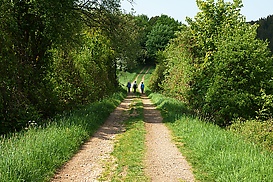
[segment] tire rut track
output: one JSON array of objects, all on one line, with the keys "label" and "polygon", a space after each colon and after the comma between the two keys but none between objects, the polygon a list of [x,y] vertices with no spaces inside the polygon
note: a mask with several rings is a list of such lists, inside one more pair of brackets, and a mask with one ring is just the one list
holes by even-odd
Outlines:
[{"label": "tire rut track", "polygon": [[116,108],[114,112],[112,112],[106,121],[94,135],[90,140],[85,143],[77,154],[59,170],[55,176],[52,180],[52,182],[69,182],[67,181],[84,182],[97,181],[101,174],[104,170],[104,166],[103,161],[109,159],[110,159],[110,155],[114,148],[114,140],[116,135],[122,131],[123,131],[122,122],[126,117],[123,113],[128,109],[131,102],[133,98],[132,95],[128,95],[120,105]]},{"label": "tire rut track", "polygon": [[[145,169],[144,168],[145,174],[149,177],[152,182],[172,182],[181,180],[190,182],[194,181],[194,177],[191,171],[191,168],[185,159],[172,142],[170,132],[166,126],[162,122],[162,118],[160,113],[145,94],[141,94],[141,98],[143,103],[145,126],[147,132],[145,142],[146,146]],[[116,135],[124,130],[122,122],[128,117],[124,115],[125,111],[129,109],[129,105],[135,97],[134,93],[128,95],[108,118],[101,128],[85,143],[77,154],[60,169],[51,181],[52,182],[66,182],[70,181],[81,182],[91,182],[98,181],[105,168],[105,161],[111,160],[111,153],[114,149],[114,143]],[[141,80],[145,81],[145,76],[149,72],[149,67],[143,75]],[[135,79],[136,81],[146,68],[143,68],[142,70]]]}]

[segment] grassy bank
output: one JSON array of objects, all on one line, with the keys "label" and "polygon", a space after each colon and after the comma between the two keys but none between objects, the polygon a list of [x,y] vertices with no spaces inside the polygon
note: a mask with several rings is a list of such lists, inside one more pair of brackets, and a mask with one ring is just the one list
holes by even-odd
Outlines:
[{"label": "grassy bank", "polygon": [[119,71],[118,77],[120,85],[121,85],[123,89],[127,90],[127,86],[126,88],[128,81],[130,81],[132,83],[140,72],[141,72],[142,68],[139,68],[133,71]]},{"label": "grassy bank", "polygon": [[0,138],[0,182],[43,181],[49,181],[58,167],[62,165],[78,150],[82,143],[92,135],[126,95],[123,93],[118,93],[109,98],[99,102],[97,102],[73,112],[67,113],[57,117],[51,121],[48,125],[41,127],[35,126],[35,123],[31,123],[31,125],[26,131],[15,134],[12,136]]},{"label": "grassy bank", "polygon": [[273,170],[272,166],[273,162],[273,154],[262,148],[250,142],[247,142],[237,135],[230,131],[225,130],[209,123],[203,121],[191,115],[184,104],[173,99],[170,99],[158,94],[149,94],[155,104],[161,109],[164,120],[173,133],[175,140],[179,147],[182,153],[186,156],[188,161],[192,164],[196,178],[201,181],[240,181],[255,182],[259,181],[268,182],[272,181],[273,177]]}]

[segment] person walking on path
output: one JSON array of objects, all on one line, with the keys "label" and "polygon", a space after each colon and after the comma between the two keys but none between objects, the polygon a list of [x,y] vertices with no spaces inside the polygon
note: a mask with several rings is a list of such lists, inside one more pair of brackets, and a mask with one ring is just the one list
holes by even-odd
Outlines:
[{"label": "person walking on path", "polygon": [[141,92],[143,95],[144,91],[144,84],[145,83],[141,82]]},{"label": "person walking on path", "polygon": [[130,92],[131,86],[131,82],[129,80],[127,84],[128,92],[129,94]]},{"label": "person walking on path", "polygon": [[134,93],[136,93],[137,85],[136,81],[135,80],[133,85]]}]

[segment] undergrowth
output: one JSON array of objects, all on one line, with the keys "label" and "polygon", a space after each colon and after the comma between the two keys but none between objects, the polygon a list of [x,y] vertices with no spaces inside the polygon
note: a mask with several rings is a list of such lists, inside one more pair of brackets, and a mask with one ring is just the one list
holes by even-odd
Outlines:
[{"label": "undergrowth", "polygon": [[230,130],[237,134],[241,136],[243,136],[244,139],[250,142],[253,142],[269,150],[269,151],[273,151],[273,121],[272,119],[265,121],[254,120],[242,121],[238,119],[229,127]]}]

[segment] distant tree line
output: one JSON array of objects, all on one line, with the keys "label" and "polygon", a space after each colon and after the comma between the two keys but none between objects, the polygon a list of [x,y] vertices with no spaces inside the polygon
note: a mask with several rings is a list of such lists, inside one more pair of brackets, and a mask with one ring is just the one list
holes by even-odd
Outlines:
[{"label": "distant tree line", "polygon": [[[175,32],[179,30],[181,23],[173,18],[163,14],[160,16],[155,16],[150,18],[145,15],[131,16],[133,17],[138,28],[138,38],[137,42],[140,47],[133,47],[134,51],[138,51],[136,60],[135,58],[137,64],[145,64],[154,65],[156,64],[157,56],[158,51],[163,51],[168,44],[170,40],[176,37]],[[123,65],[129,66],[125,69],[131,69],[132,65],[130,67],[129,65],[133,63],[131,59],[124,64]],[[124,57],[123,60],[127,60]]]},{"label": "distant tree line", "polygon": [[269,48],[273,54],[273,15],[270,15],[266,18],[262,18],[256,21],[252,21],[249,23],[253,24],[257,24],[260,26],[257,29],[257,37],[263,40],[265,40],[269,41]]}]

